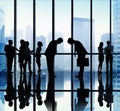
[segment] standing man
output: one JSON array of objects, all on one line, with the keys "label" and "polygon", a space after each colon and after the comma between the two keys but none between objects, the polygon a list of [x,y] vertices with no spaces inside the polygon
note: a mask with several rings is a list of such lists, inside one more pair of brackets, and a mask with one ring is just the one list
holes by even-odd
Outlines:
[{"label": "standing man", "polygon": [[12,40],[8,40],[8,44],[6,45],[5,46],[4,51],[6,52],[7,66],[7,70],[10,74],[12,70],[13,59],[15,55],[15,48],[11,45],[13,44]]},{"label": "standing man", "polygon": [[[19,53],[18,57],[18,61],[20,65],[20,73],[23,74],[21,73],[25,72],[25,51],[26,45],[24,40],[22,38],[20,41]],[[23,72],[23,70],[24,70],[24,71]]]},{"label": "standing man", "polygon": [[38,41],[37,45],[38,47],[37,46],[35,57],[36,57],[36,61],[38,68],[38,74],[41,70],[40,68],[41,66],[41,62],[40,57],[41,59],[41,53],[42,47],[43,45],[41,41]]},{"label": "standing man", "polygon": [[104,94],[104,98],[107,103],[107,107],[109,107],[110,103],[114,102],[113,101],[113,96],[112,92],[113,88],[113,86],[112,82],[113,84],[112,79],[113,81],[112,69],[113,55],[112,56],[113,51],[113,47],[110,42],[111,41],[107,41],[107,46],[105,47],[106,61],[106,94]]},{"label": "standing man", "polygon": [[98,72],[102,72],[102,67],[104,59],[104,53],[103,49],[104,51],[103,46],[103,42],[100,42],[98,48],[99,56],[98,57],[99,63],[98,68]]},{"label": "standing man", "polygon": [[110,73],[112,73],[112,64],[113,58],[112,54],[113,50],[113,47],[110,43],[110,41],[107,41],[107,46],[105,47],[106,61],[106,71],[108,74],[108,68],[110,68]]}]

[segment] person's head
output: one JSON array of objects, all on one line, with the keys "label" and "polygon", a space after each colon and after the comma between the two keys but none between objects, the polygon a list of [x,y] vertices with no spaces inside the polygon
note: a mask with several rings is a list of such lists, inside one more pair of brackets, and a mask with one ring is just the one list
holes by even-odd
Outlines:
[{"label": "person's head", "polygon": [[75,41],[71,38],[68,38],[68,42],[69,44],[73,44],[74,42]]},{"label": "person's head", "polygon": [[60,36],[56,41],[57,41],[57,44],[59,44],[63,42],[63,40]]},{"label": "person's head", "polygon": [[29,101],[27,100],[26,102],[26,106],[29,106]]},{"label": "person's head", "polygon": [[40,100],[38,100],[37,104],[40,105],[42,105],[42,101]]},{"label": "person's head", "polygon": [[29,47],[29,42],[28,41],[25,42],[27,47],[28,45]]},{"label": "person's head", "polygon": [[107,41],[107,45],[110,45],[110,41]]},{"label": "person's head", "polygon": [[8,104],[10,107],[13,106],[13,103],[11,99]]},{"label": "person's head", "polygon": [[103,102],[102,101],[98,103],[100,104],[98,105],[103,106]]},{"label": "person's head", "polygon": [[43,45],[41,41],[40,41],[36,44],[41,47],[42,45],[43,47]]},{"label": "person's head", "polygon": [[24,44],[25,42],[22,38],[20,41],[20,44]]},{"label": "person's head", "polygon": [[23,100],[24,101],[20,101],[20,103],[19,108],[22,109],[25,107],[25,101]]},{"label": "person's head", "polygon": [[103,42],[100,42],[100,46],[102,47],[103,46]]},{"label": "person's head", "polygon": [[13,44],[12,40],[8,40],[9,45],[12,45]]},{"label": "person's head", "polygon": [[109,107],[110,106],[108,102],[106,105],[106,107]]}]

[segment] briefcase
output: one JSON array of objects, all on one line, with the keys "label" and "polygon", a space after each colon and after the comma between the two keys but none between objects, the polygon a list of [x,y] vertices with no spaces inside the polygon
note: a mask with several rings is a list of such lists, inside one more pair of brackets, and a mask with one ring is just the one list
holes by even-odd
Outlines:
[{"label": "briefcase", "polygon": [[84,60],[78,58],[77,61],[77,66],[80,66],[84,64],[84,66],[89,66],[89,58],[85,58]]}]

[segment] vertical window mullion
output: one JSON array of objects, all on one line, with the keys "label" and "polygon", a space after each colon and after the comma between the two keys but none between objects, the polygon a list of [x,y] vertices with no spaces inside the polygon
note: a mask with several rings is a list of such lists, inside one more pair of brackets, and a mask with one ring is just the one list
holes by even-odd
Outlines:
[{"label": "vertical window mullion", "polygon": [[[55,38],[55,0],[52,0],[52,40],[56,39]],[[53,88],[54,86],[53,90],[54,88],[54,96],[53,94],[55,100],[55,79],[53,79],[54,83],[53,86],[54,84]],[[53,102],[52,106],[52,110],[55,111],[54,106],[55,108],[55,104]],[[53,66],[55,70],[55,65],[53,63],[54,66]],[[55,64],[55,61],[54,62]]]},{"label": "vertical window mullion", "polygon": [[[36,29],[36,21],[35,23],[36,15],[36,9],[35,11],[36,7],[36,0],[33,0],[33,49],[35,52],[35,41],[36,31],[35,27]],[[36,111],[36,106],[35,93],[35,58],[33,53],[33,96],[34,94],[33,99],[33,111]]]},{"label": "vertical window mullion", "polygon": [[[111,15],[112,11],[112,0],[110,0],[110,5],[109,3],[110,7],[109,5],[110,9],[110,12],[109,10],[110,14],[110,28],[109,26],[110,30],[110,43],[112,43],[112,23],[111,25],[112,19],[112,13]],[[112,111],[112,105],[110,103],[110,111]]]},{"label": "vertical window mullion", "polygon": [[[71,47],[71,111],[73,111],[73,92],[74,94],[73,89],[73,44]],[[73,7],[74,3],[73,0],[71,0],[71,36],[73,39]]]},{"label": "vertical window mullion", "polygon": [[55,38],[55,0],[52,0],[52,40],[56,39]]},{"label": "vertical window mullion", "polygon": [[[16,43],[17,29],[17,0],[14,0],[14,47],[16,47]],[[14,86],[16,92],[16,54],[15,52],[14,65]],[[15,98],[14,101],[14,111],[17,111],[17,102]],[[15,94],[16,94],[16,93],[15,92]],[[16,95],[15,96],[16,98]]]},{"label": "vertical window mullion", "polygon": [[110,9],[110,42],[113,42],[111,41],[112,39],[111,35],[112,37],[112,23],[111,25],[112,19],[112,13],[111,15],[112,11],[112,0],[110,0],[110,7],[109,5]]},{"label": "vertical window mullion", "polygon": [[90,0],[90,84],[91,96],[90,100],[91,104],[91,111],[92,111],[92,105],[93,107],[92,100],[93,102],[92,97],[93,99],[92,94],[92,26],[93,28],[92,23],[93,19],[92,21],[93,17],[92,19],[92,0]]}]

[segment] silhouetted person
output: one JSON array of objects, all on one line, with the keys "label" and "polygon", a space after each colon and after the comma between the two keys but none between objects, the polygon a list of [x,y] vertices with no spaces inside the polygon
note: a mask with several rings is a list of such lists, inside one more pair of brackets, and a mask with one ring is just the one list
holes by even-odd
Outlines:
[{"label": "silhouetted person", "polygon": [[31,92],[31,74],[33,73],[30,73],[29,75],[28,84],[25,77],[25,105],[28,106],[29,106],[29,100],[32,95]]},{"label": "silhouetted person", "polygon": [[[111,46],[110,41],[107,41],[107,46],[105,47],[106,61],[106,72],[110,71],[111,74],[112,72],[112,66],[113,58],[112,54],[113,50],[113,46]],[[109,67],[110,69],[111,70],[108,69]]]},{"label": "silhouetted person", "polygon": [[106,93],[104,95],[104,99],[106,102],[107,103],[106,106],[109,107],[112,102],[113,104],[113,96],[112,92],[113,88],[112,79],[112,75],[111,75],[107,73],[106,76]]},{"label": "silhouetted person", "polygon": [[79,78],[80,84],[80,88],[77,89],[77,94],[78,100],[76,104],[75,105],[75,111],[80,111],[78,110],[83,111],[86,106],[88,102],[86,101],[86,97],[90,96],[89,95],[89,89],[84,89],[84,83],[83,78],[84,66],[86,66],[89,64],[87,63],[86,62],[86,58],[85,57],[87,53],[86,49],[84,47],[80,41],[74,40],[71,38],[70,39],[69,37],[68,42],[70,45],[74,45],[75,49],[76,54],[77,52],[78,57],[77,62],[77,66],[81,68],[80,69],[79,73],[77,77]]},{"label": "silhouetted person", "polygon": [[41,44],[43,43],[39,41],[37,44],[38,46],[36,50],[36,54],[35,54],[37,66],[38,66],[38,74],[40,71],[41,61],[40,60],[41,56],[41,52],[42,48],[41,48],[43,44]]},{"label": "silhouetted person", "polygon": [[98,101],[100,106],[103,106],[103,99],[104,87],[102,81],[102,72],[98,72],[98,80],[99,84],[98,89]]},{"label": "silhouetted person", "polygon": [[99,63],[98,68],[98,72],[101,72],[102,71],[102,67],[104,59],[104,53],[103,49],[104,51],[103,46],[103,42],[100,42],[99,47],[98,45],[98,50],[99,54],[98,57]]},{"label": "silhouetted person", "polygon": [[31,67],[31,52],[32,52],[29,47],[29,42],[27,40],[25,43],[25,53],[24,51],[25,59],[25,73],[26,71],[27,64],[28,64],[29,72],[31,73],[32,72]]},{"label": "silhouetted person", "polygon": [[83,75],[85,63],[85,57],[87,53],[87,51],[80,41],[74,40],[71,38],[69,38],[68,41],[69,44],[74,45],[75,48],[75,52],[77,52],[78,58],[78,63],[80,67],[80,71],[78,77],[80,80],[80,88],[81,88],[85,89],[84,88]]},{"label": "silhouetted person", "polygon": [[26,95],[25,91],[26,77],[24,73],[24,77],[22,77],[23,75],[21,73],[20,78],[18,88],[18,95],[19,101],[20,103],[19,108],[22,109],[25,107],[26,102],[25,93]]},{"label": "silhouetted person", "polygon": [[55,111],[56,107],[56,105],[54,97],[54,76],[55,78],[54,71],[54,59],[55,55],[57,52],[57,45],[63,42],[63,39],[61,38],[56,39],[58,40],[54,40],[50,42],[45,52],[45,55],[47,60],[48,74],[48,84],[46,98],[45,103],[49,111]]},{"label": "silhouetted person", "polygon": [[11,45],[13,44],[12,40],[8,40],[8,44],[7,46],[6,44],[4,49],[6,53],[7,65],[7,71],[10,72],[11,72],[12,69],[13,59],[15,56],[15,51],[16,49]]},{"label": "silhouetted person", "polygon": [[12,78],[12,74],[11,73],[7,75],[7,82],[6,95],[4,96],[6,101],[8,101],[9,106],[12,106],[13,105],[13,101],[15,98],[15,88],[13,86]]},{"label": "silhouetted person", "polygon": [[38,78],[36,86],[36,94],[38,102],[37,101],[38,105],[42,105],[42,98],[40,92],[41,94],[41,79],[40,74],[41,76],[40,72],[41,74],[41,70],[38,74]]},{"label": "silhouetted person", "polygon": [[19,56],[18,60],[20,65],[20,73],[26,72],[25,71],[25,49],[26,45],[24,40],[22,38],[20,41],[21,46],[20,44],[19,51]]},{"label": "silhouetted person", "polygon": [[107,46],[105,47],[106,59],[106,94],[104,94],[104,99],[107,103],[106,107],[107,106],[108,107],[111,105],[109,104],[113,102],[113,97],[112,92],[113,88],[112,81],[113,76],[112,73],[112,66],[113,58],[112,54],[113,50],[113,47],[110,43],[110,41],[107,41]]}]

